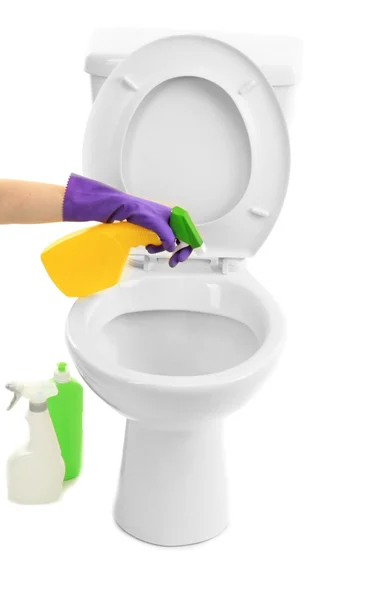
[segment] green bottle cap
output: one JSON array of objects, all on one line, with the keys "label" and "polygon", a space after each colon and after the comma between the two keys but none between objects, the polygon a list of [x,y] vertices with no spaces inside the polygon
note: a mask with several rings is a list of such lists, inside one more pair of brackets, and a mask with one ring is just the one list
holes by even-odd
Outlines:
[{"label": "green bottle cap", "polygon": [[61,362],[57,363],[58,372],[64,372],[66,371],[67,363],[65,362]]}]

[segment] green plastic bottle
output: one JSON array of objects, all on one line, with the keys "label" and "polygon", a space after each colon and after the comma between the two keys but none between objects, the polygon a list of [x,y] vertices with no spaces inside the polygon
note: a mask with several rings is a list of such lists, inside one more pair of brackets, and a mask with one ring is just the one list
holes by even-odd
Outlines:
[{"label": "green plastic bottle", "polygon": [[54,427],[65,465],[65,475],[64,480],[69,480],[75,478],[79,475],[81,469],[82,455],[82,424],[83,402],[83,389],[80,383],[73,379],[68,371],[66,363],[62,362],[57,364],[57,369],[52,380],[56,385],[58,390],[58,394],[47,399],[49,413]]}]

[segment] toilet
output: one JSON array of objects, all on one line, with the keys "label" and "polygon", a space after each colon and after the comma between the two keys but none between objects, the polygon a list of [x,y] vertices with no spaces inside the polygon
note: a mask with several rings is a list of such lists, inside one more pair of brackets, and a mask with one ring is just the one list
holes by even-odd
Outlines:
[{"label": "toilet", "polygon": [[273,299],[248,271],[245,259],[252,257],[267,238],[280,212],[288,185],[290,156],[285,109],[291,105],[292,90],[297,79],[299,48],[297,40],[248,38],[246,52],[243,38],[192,34],[171,35],[158,33],[143,44],[127,31],[125,51],[90,54],[85,65],[92,78],[93,105],[84,137],[83,174],[144,198],[186,208],[197,225],[208,251],[170,270],[167,254],[148,255],[142,247],[131,254],[119,285],[75,302],[67,318],[66,335],[71,355],[83,379],[98,396],[126,417],[126,432],[114,516],[121,529],[143,541],[166,546],[188,545],[208,540],[221,533],[228,525],[227,481],[223,442],[223,420],[254,396],[278,361],[284,338],[284,318]]}]

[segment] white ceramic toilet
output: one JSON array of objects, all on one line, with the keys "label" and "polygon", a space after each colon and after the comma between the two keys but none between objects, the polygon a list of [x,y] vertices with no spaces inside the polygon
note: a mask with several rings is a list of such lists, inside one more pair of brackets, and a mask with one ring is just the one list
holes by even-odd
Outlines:
[{"label": "white ceramic toilet", "polygon": [[[195,257],[174,269],[169,269],[166,256],[148,256],[143,249],[135,252],[119,285],[95,295],[75,302],[67,320],[67,340],[76,366],[90,388],[128,419],[115,512],[116,521],[125,531],[144,541],[164,545],[185,545],[207,540],[219,534],[228,524],[227,495],[222,433],[223,420],[253,396],[277,361],[284,335],[283,317],[271,297],[246,270],[245,259],[254,255],[269,234],[280,212],[288,183],[290,156],[285,117],[272,87],[251,58],[239,50],[240,44],[198,35],[164,36],[136,49],[130,47],[125,55],[90,55],[86,66],[92,71],[94,102],[84,140],[84,174],[142,197],[186,208],[198,227],[207,248],[206,256]],[[284,62],[264,67],[266,73],[282,74],[286,88],[294,67]],[[256,37],[255,48],[265,47]]]}]

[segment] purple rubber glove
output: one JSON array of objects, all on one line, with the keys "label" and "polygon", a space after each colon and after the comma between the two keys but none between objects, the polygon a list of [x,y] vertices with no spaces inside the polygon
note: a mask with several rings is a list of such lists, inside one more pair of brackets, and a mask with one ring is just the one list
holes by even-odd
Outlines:
[{"label": "purple rubber glove", "polygon": [[[174,267],[188,259],[192,252],[192,248],[191,246],[187,246],[178,251],[173,254],[169,260],[169,266],[173,268]],[[146,250],[150,253],[154,253],[155,252],[149,247],[151,246],[147,246]],[[158,249],[154,251],[157,252],[159,251]],[[154,246],[154,248],[160,248],[155,246]]]},{"label": "purple rubber glove", "polygon": [[[152,254],[164,251],[174,252],[176,245],[175,235],[169,225],[171,209],[163,205],[126,194],[102,183],[71,173],[66,187],[63,204],[63,221],[79,222],[92,221],[107,223],[126,220],[131,223],[138,225],[155,232],[162,242],[160,246],[150,245],[145,249]],[[169,263],[171,267],[175,267],[178,263],[183,262],[189,257],[192,251],[191,247],[184,247],[171,257]]]}]

